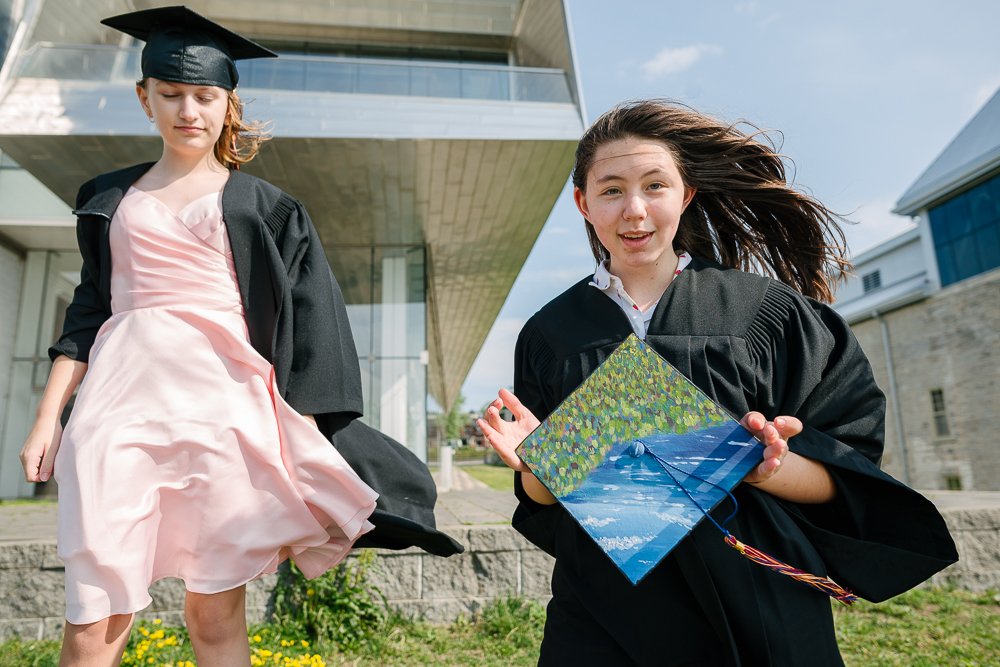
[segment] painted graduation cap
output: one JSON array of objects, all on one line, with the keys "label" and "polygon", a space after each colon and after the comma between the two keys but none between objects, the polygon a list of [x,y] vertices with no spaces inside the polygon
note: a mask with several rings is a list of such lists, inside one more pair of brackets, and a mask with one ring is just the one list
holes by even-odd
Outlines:
[{"label": "painted graduation cap", "polygon": [[141,59],[142,76],[180,83],[216,86],[229,90],[234,90],[238,82],[238,73],[234,60],[269,57],[278,57],[275,53],[235,33],[183,6],[170,6],[133,12],[104,19],[101,23],[146,42]]},{"label": "painted graduation cap", "polygon": [[[810,574],[739,541],[725,526],[736,514],[737,502],[731,491],[762,460],[764,447],[752,434],[642,340],[631,334],[520,445],[516,453],[633,584],[641,580],[705,518],[722,533],[725,543],[755,563],[809,585],[846,604],[853,604],[857,596],[827,577]],[[733,509],[727,518],[717,521],[709,512],[728,499]]]}]

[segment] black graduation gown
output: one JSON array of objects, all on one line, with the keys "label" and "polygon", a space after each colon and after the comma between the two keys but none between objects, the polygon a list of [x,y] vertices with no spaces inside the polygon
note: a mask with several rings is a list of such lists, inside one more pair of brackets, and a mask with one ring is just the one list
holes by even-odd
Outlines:
[{"label": "black graduation gown", "polygon": [[[252,347],[274,365],[278,392],[299,414],[313,414],[322,433],[332,440],[347,461],[380,496],[371,519],[376,529],[365,535],[357,545],[398,549],[413,545],[444,557],[464,550],[461,545],[435,528],[433,510],[437,490],[424,463],[394,440],[354,420],[363,413],[360,367],[342,293],[331,271],[321,241],[302,204],[272,184],[239,171],[232,171],[222,193],[222,207]],[[144,163],[99,176],[83,184],[76,198],[77,236],[83,263],[81,281],[67,310],[62,336],[49,350],[51,360],[61,355],[86,362],[99,329],[111,315],[111,253],[108,232],[113,215],[128,189],[154,164]]]},{"label": "black graduation gown", "polygon": [[[703,391],[737,417],[755,409],[770,418],[783,414],[799,417],[806,429],[789,443],[791,451],[824,463],[834,479],[838,496],[831,503],[809,506],[784,501],[743,483],[736,488],[739,513],[728,527],[737,538],[797,567],[832,578],[866,599],[879,602],[906,590],[958,559],[955,547],[941,516],[930,502],[880,470],[884,419],[884,396],[875,384],[868,362],[846,323],[830,308],[802,296],[780,282],[695,259],[671,284],[654,310],[645,340]],[[829,597],[805,585],[746,560],[724,543],[720,531],[705,520],[638,586],[632,586],[560,505],[542,506],[528,498],[517,475],[514,490],[520,502],[512,521],[515,528],[556,560],[541,664],[641,664],[842,665],[835,638]],[[621,308],[589,283],[589,277],[572,287],[535,314],[522,329],[515,351],[515,395],[542,420],[633,331]],[[720,520],[732,509],[724,503],[713,516]]]}]

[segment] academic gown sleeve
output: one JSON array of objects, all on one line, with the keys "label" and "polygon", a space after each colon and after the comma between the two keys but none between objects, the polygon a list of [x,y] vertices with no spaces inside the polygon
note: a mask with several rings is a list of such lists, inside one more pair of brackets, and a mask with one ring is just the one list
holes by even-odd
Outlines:
[{"label": "academic gown sleeve", "polygon": [[748,347],[755,360],[756,408],[768,416],[793,415],[803,421],[804,431],[789,441],[791,451],[824,464],[832,477],[838,494],[833,502],[816,505],[803,505],[775,499],[795,521],[827,565],[831,578],[871,601],[881,601],[908,590],[958,559],[956,549],[941,515],[930,501],[880,470],[884,425],[884,395],[876,384],[869,363],[848,325],[828,306],[806,299],[780,283],[771,283],[757,319],[747,336]]},{"label": "academic gown sleeve", "polygon": [[[81,362],[88,362],[90,351],[99,330],[111,315],[105,306],[100,294],[96,276],[92,275],[91,270],[84,260],[79,285],[75,288],[73,298],[65,313],[63,329],[59,339],[47,352],[52,361],[62,355]],[[80,189],[77,196],[75,208],[79,208],[94,195],[94,182],[90,181]],[[90,222],[82,218],[78,218],[76,227],[81,253],[84,252],[84,235],[81,226]]]},{"label": "academic gown sleeve", "polygon": [[355,546],[400,549],[416,546],[429,553],[446,557],[464,551],[463,545],[437,529],[433,509],[438,494],[427,465],[401,444],[358,420],[364,410],[359,362],[343,295],[329,265],[321,241],[302,204],[284,195],[264,222],[269,229],[279,229],[274,241],[286,273],[274,353],[278,388],[285,400],[298,412],[315,416],[317,425],[360,478],[379,493],[376,510],[369,518],[375,528],[360,539]]},{"label": "academic gown sleeve", "polygon": [[[546,367],[553,356],[544,339],[536,330],[533,320],[529,320],[520,333],[515,346],[514,375],[514,394],[541,422],[556,408],[556,403],[545,395],[543,382],[537,375],[537,369]],[[561,505],[543,505],[535,502],[524,490],[520,472],[516,472],[514,478],[514,491],[519,503],[512,518],[512,526],[536,546],[552,556],[556,557],[556,540],[558,523],[563,520],[565,513]]]},{"label": "academic gown sleeve", "polygon": [[275,240],[286,275],[276,333],[274,355],[277,384],[284,398],[297,412],[315,416],[320,429],[329,437],[337,425],[360,416],[363,411],[362,389],[359,363],[342,292],[332,272],[316,230],[302,204],[288,197],[283,197],[265,223],[269,225],[272,218],[285,220]]}]

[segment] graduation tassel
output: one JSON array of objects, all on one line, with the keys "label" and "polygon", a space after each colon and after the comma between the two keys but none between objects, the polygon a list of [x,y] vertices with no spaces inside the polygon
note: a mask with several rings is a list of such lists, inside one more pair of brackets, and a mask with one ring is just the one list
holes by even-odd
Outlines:
[{"label": "graduation tassel", "polygon": [[771,556],[741,542],[728,531],[724,531],[725,535],[724,539],[726,543],[750,560],[781,574],[788,576],[819,590],[842,603],[849,606],[858,600],[857,596],[828,577],[821,577],[791,566],[778,560]]},{"label": "graduation tassel", "polygon": [[[748,559],[777,573],[785,575],[812,587],[849,606],[858,600],[857,596],[828,577],[821,577],[791,566],[751,546],[742,543],[723,526],[735,516],[738,509],[738,503],[730,491],[671,464],[656,454],[640,440],[636,440],[625,450],[629,455],[637,458],[647,454],[652,457],[701,512],[722,532],[726,543]],[[733,503],[734,507],[733,512],[720,524],[701,506],[675,476],[671,469],[697,480],[711,485],[724,491]]]}]

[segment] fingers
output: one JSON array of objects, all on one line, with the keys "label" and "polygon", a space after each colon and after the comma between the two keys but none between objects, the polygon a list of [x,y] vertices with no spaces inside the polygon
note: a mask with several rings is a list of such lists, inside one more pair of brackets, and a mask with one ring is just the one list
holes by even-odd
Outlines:
[{"label": "fingers", "polygon": [[[477,419],[477,424],[491,445],[506,465],[516,471],[525,471],[529,469],[516,453],[516,448],[526,436],[538,426],[539,421],[517,398],[513,393],[505,389],[501,389],[498,398],[488,405],[483,418]],[[504,421],[499,410],[506,406],[515,418],[513,422]]]},{"label": "fingers", "polygon": [[787,440],[800,434],[803,429],[803,424],[798,418],[784,415],[776,417],[773,422],[768,422],[761,412],[750,411],[739,421],[742,425],[764,443],[773,442],[775,438]]},{"label": "fingers", "polygon": [[787,439],[799,434],[802,430],[802,422],[795,417],[781,416],[777,417],[774,422],[768,422],[762,413],[752,411],[747,413],[741,420],[741,424],[757,438],[764,445],[763,460],[747,477],[747,481],[757,484],[773,476],[780,470],[783,461],[789,451]]},{"label": "fingers", "polygon": [[790,416],[777,416],[773,422],[781,437],[787,441],[787,440],[800,434],[803,429],[803,424],[798,418]]},{"label": "fingers", "polygon": [[526,407],[521,402],[513,393],[506,389],[499,390],[499,400],[510,410],[516,421],[523,423],[525,430],[529,432],[537,427],[540,423],[533,413]]},{"label": "fingers", "polygon": [[742,426],[756,435],[759,431],[763,429],[767,422],[766,418],[760,412],[752,411],[746,414],[740,421]]},{"label": "fingers", "polygon": [[40,463],[38,470],[38,481],[44,482],[48,481],[52,474],[54,465],[55,457],[59,447],[58,440],[49,445],[46,449]]},{"label": "fingers", "polygon": [[509,423],[503,419],[500,412],[500,408],[493,404],[492,404],[486,409],[485,419],[493,430],[501,434],[506,432]]},{"label": "fingers", "polygon": [[[498,429],[491,423],[493,415],[488,415],[489,419],[478,419],[477,424],[491,445],[505,465],[516,471],[526,471],[527,467],[516,453],[516,447],[520,440],[509,433],[510,424],[500,419],[497,413],[496,418],[502,426]],[[491,404],[487,412],[496,410]]]},{"label": "fingers", "polygon": [[516,396],[510,391],[506,389],[500,389],[498,400],[510,410],[515,419],[520,419],[523,412],[527,412],[527,410]]},{"label": "fingers", "polygon": [[39,468],[45,451],[39,451],[35,452],[24,449],[20,456],[26,482],[36,482],[40,481],[39,476]]},{"label": "fingers", "polygon": [[33,482],[48,481],[40,478],[40,471],[43,459],[48,447],[48,442],[32,433],[24,445],[20,453],[20,458],[27,482]]}]

